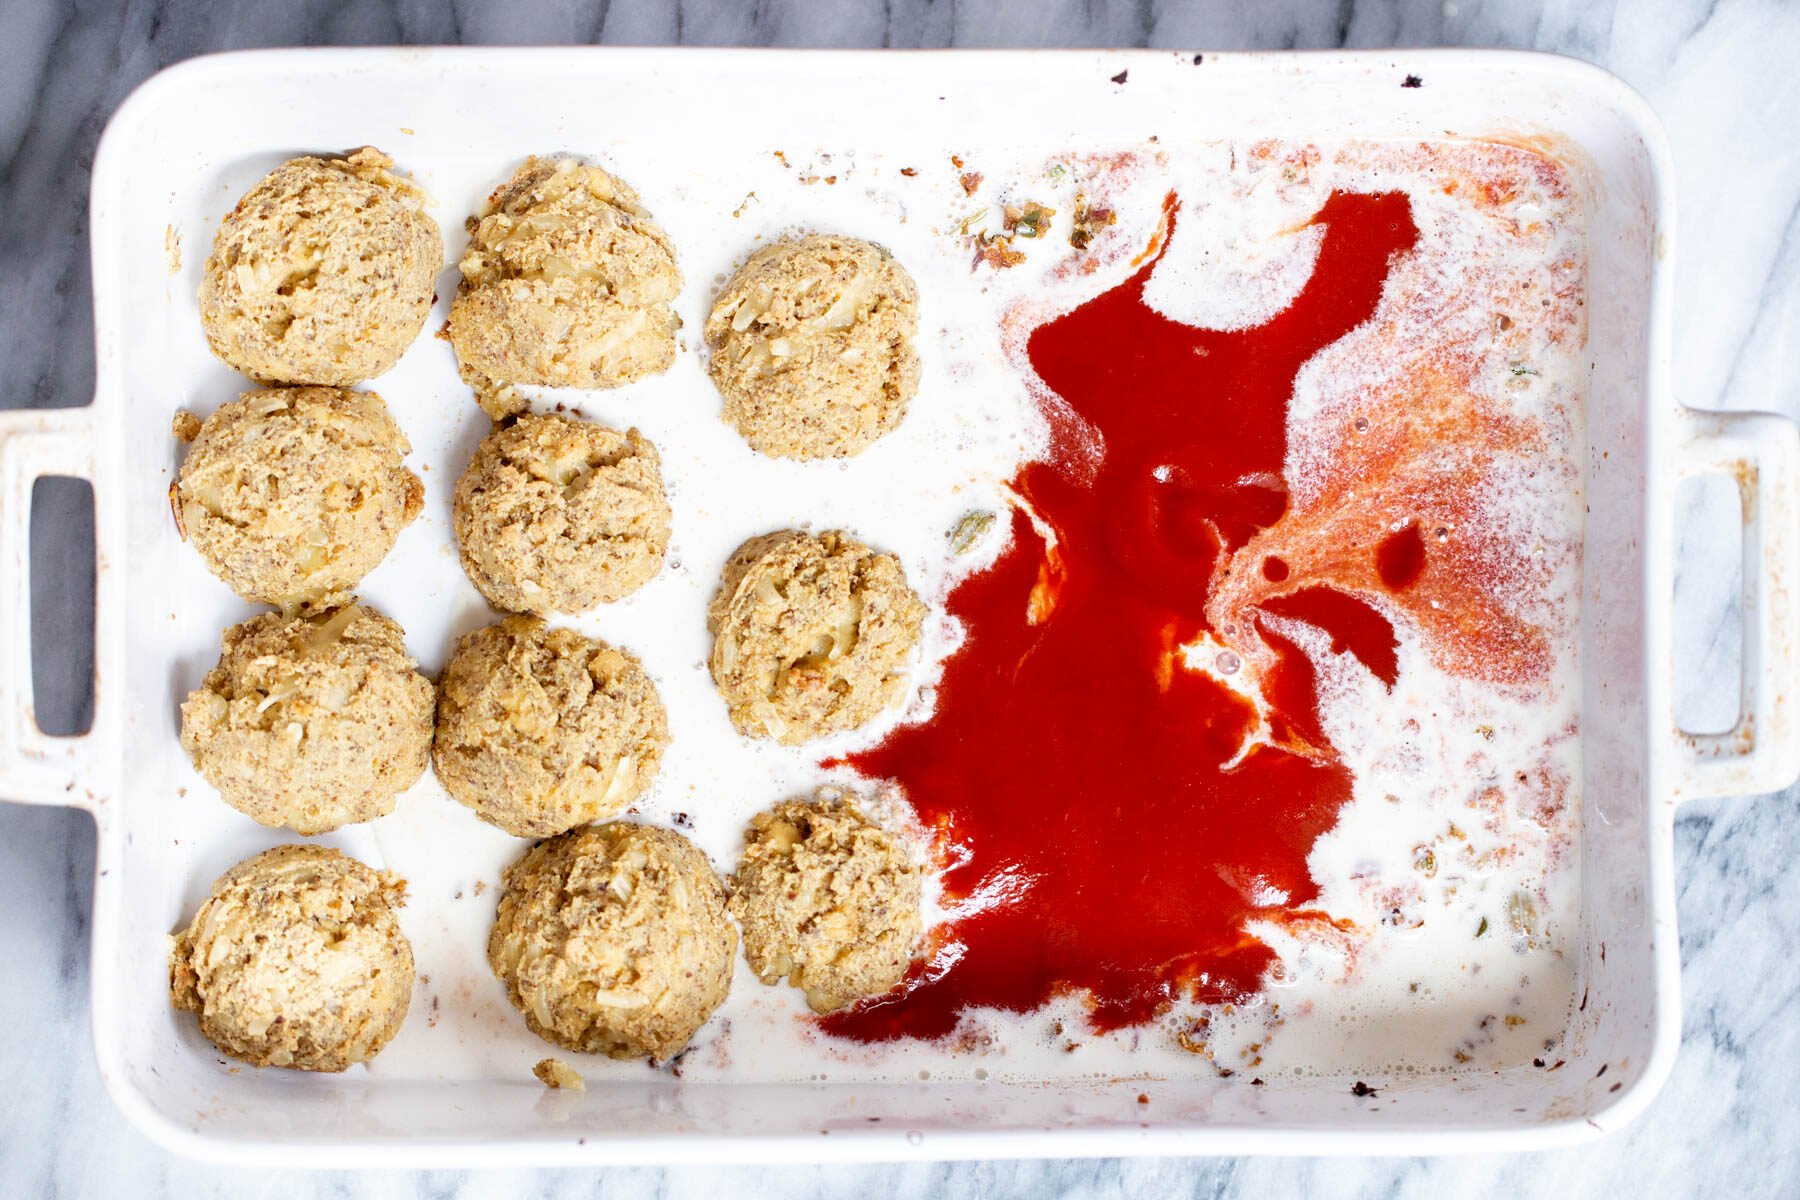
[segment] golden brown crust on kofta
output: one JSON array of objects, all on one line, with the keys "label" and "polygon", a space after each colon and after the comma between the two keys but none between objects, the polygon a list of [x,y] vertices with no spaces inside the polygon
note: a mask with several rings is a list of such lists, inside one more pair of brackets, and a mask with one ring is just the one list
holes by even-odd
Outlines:
[{"label": "golden brown crust on kofta", "polygon": [[634,655],[567,629],[552,629],[536,618],[514,616],[461,637],[441,675],[433,760],[438,778],[452,796],[488,822],[518,837],[545,837],[619,813],[647,789],[658,770],[669,739],[666,711],[655,686]]},{"label": "golden brown crust on kofta", "polygon": [[524,407],[509,385],[522,384],[596,389],[616,387],[667,370],[673,361],[679,320],[670,304],[683,284],[671,242],[631,187],[602,169],[568,157],[530,158],[492,195],[482,214],[470,221],[471,241],[461,263],[462,277],[446,329],[462,371],[483,406],[496,420]]},{"label": "golden brown crust on kofta", "polygon": [[397,1034],[408,1009],[414,978],[413,953],[393,914],[403,901],[404,885],[335,850],[311,845],[284,845],[240,862],[218,880],[187,928],[171,939],[170,998],[177,1009],[197,1013],[202,1033],[223,1052],[254,1065],[336,1073],[373,1057]]},{"label": "golden brown crust on kofta", "polygon": [[663,1060],[681,1052],[728,994],[738,936],[726,912],[725,888],[704,855],[679,833],[649,826],[616,823],[574,830],[535,846],[505,871],[496,920],[488,944],[488,962],[531,1029],[547,1041],[578,1052]]},{"label": "golden brown crust on kofta", "polygon": [[311,835],[383,816],[428,767],[436,690],[407,652],[399,624],[368,606],[353,604],[333,612],[291,617],[267,613],[225,630],[220,660],[182,705],[180,740],[196,767],[227,803],[264,825]]},{"label": "golden brown crust on kofta", "polygon": [[289,609],[337,605],[380,562],[423,507],[423,484],[402,462],[411,447],[378,395],[321,386],[251,391],[221,406],[200,425],[180,470],[171,498],[180,528],[213,573],[244,598]]},{"label": "golden brown crust on kofta", "polygon": [[634,429],[623,432],[556,413],[522,417],[487,436],[456,486],[453,525],[462,563],[472,583],[499,610],[540,614],[577,613],[635,592],[659,572],[669,543],[671,511],[664,491],[657,448]]},{"label": "golden brown crust on kofta", "polygon": [[282,164],[251,189],[221,223],[205,266],[199,301],[202,326],[214,355],[257,382],[346,386],[378,376],[394,365],[419,334],[433,303],[436,277],[445,259],[438,225],[423,211],[426,195],[413,183],[391,172],[392,160],[369,147],[342,158],[299,157]]},{"label": "golden brown crust on kofta", "polygon": [[760,453],[782,458],[815,459],[855,455],[897,426],[918,386],[920,363],[913,341],[917,328],[917,288],[907,271],[883,247],[854,238],[814,235],[767,245],[756,251],[724,287],[705,326],[710,374],[724,401],[723,417]]},{"label": "golden brown crust on kofta", "polygon": [[797,744],[860,726],[901,701],[907,689],[907,661],[920,635],[926,608],[907,583],[903,567],[893,555],[877,552],[841,531],[810,534],[784,530],[748,540],[729,559],[708,612],[708,627],[715,637],[709,667],[733,723],[744,735]]},{"label": "golden brown crust on kofta", "polygon": [[823,1013],[889,990],[904,978],[922,931],[922,874],[903,841],[873,821],[850,799],[787,800],[753,817],[746,832],[744,852],[733,877],[730,910],[742,926],[746,956],[754,973],[765,985],[786,982],[802,989],[812,1010]]}]

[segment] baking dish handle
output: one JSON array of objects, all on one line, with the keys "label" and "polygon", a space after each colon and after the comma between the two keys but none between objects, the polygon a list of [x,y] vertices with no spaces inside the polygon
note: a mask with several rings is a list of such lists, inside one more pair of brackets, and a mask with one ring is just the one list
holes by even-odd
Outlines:
[{"label": "baking dish handle", "polygon": [[1721,473],[1736,481],[1743,520],[1743,609],[1745,628],[1739,720],[1731,730],[1713,735],[1680,731],[1672,711],[1666,716],[1677,741],[1677,797],[1683,800],[1732,795],[1764,794],[1784,789],[1800,777],[1800,543],[1800,426],[1778,414],[1711,412],[1683,409],[1677,460],[1677,478]]},{"label": "baking dish handle", "polygon": [[88,733],[74,736],[46,735],[36,723],[32,702],[31,642],[30,517],[34,482],[44,476],[73,476],[95,485],[91,408],[60,409],[0,411],[0,548],[4,569],[0,585],[0,798],[39,804],[65,804],[92,808],[97,799],[87,770],[100,722],[101,688],[97,678],[94,691],[95,719]]}]

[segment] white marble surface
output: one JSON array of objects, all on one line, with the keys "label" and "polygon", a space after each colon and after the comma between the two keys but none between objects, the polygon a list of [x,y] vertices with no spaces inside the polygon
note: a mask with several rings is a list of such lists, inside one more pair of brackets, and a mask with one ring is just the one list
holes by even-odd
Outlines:
[{"label": "white marble surface", "polygon": [[[1800,409],[1800,47],[1800,5],[1750,0],[1678,0],[1672,3],[1295,0],[1207,4],[1152,0],[842,0],[822,2],[491,0],[244,4],[181,0],[80,4],[11,0],[0,8],[0,150],[5,165],[0,228],[0,405],[83,404],[93,379],[84,210],[88,166],[104,120],[130,88],[157,68],[207,50],[311,43],[584,42],[870,46],[1149,45],[1218,49],[1414,45],[1529,47],[1577,55],[1609,67],[1645,93],[1668,125],[1680,173],[1676,374],[1681,399],[1699,407]],[[1438,1160],[1153,1160],[731,1170],[694,1168],[597,1172],[293,1174],[230,1172],[170,1158],[128,1127],[103,1094],[89,1047],[86,953],[94,835],[84,815],[0,804],[0,1014],[9,1031],[0,1048],[0,1196],[764,1196],[1247,1196],[1800,1195],[1800,1024],[1787,1019],[1800,997],[1800,832],[1793,790],[1784,796],[1698,805],[1683,811],[1676,838],[1686,1022],[1682,1049],[1669,1085],[1638,1124],[1594,1146],[1549,1155]],[[1730,710],[1735,564],[1702,527],[1683,539],[1681,580],[1683,713]],[[39,631],[54,654],[43,666],[45,720],[65,725],[79,718],[67,681],[86,669],[76,636],[84,614],[57,601],[81,576],[50,554],[40,582]],[[71,518],[46,510],[38,526],[53,547]]]}]

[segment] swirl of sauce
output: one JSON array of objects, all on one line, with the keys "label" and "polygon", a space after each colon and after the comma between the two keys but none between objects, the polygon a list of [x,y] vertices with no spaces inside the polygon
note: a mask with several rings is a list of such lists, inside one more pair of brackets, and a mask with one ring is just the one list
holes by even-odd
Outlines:
[{"label": "swirl of sauce", "polygon": [[[861,1040],[944,1036],[972,1006],[1026,1012],[1066,990],[1089,994],[1096,1029],[1143,1023],[1181,996],[1218,1003],[1256,991],[1275,955],[1246,928],[1251,920],[1320,921],[1307,855],[1350,797],[1352,781],[1321,728],[1314,665],[1267,617],[1290,618],[1321,629],[1390,687],[1398,674],[1394,626],[1360,591],[1404,592],[1433,570],[1417,521],[1346,551],[1360,565],[1357,586],[1343,588],[1272,553],[1237,553],[1288,513],[1288,411],[1298,373],[1310,358],[1375,314],[1391,265],[1418,237],[1406,195],[1336,192],[1312,219],[1325,229],[1314,272],[1292,304],[1261,327],[1232,331],[1201,330],[1166,318],[1146,304],[1144,286],[1175,234],[1178,200],[1167,197],[1162,242],[1130,278],[1032,331],[1026,349],[1036,375],[1066,406],[1049,407],[1051,451],[1018,471],[1010,544],[992,567],[964,578],[948,601],[969,635],[946,664],[934,715],[845,760],[863,775],[897,781],[944,853],[946,921],[928,958],[896,991],[825,1018],[825,1031]],[[1252,574],[1260,592],[1226,606],[1214,599],[1243,583]],[[1066,466],[1098,444],[1092,472]]]}]

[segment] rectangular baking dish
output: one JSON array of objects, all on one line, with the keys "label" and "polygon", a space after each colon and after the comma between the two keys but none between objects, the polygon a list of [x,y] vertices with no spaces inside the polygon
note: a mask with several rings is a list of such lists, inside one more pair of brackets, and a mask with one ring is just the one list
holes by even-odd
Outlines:
[{"label": "rectangular baking dish", "polygon": [[[1669,153],[1650,109],[1617,80],[1581,62],[1524,53],[1451,51],[1226,55],[1160,52],[875,53],[582,49],[280,50],[205,58],[167,70],[141,87],[114,116],[98,152],[91,197],[98,378],[91,406],[0,416],[0,530],[7,566],[0,604],[0,794],[89,810],[99,827],[91,987],[98,1064],[114,1100],[150,1135],[180,1152],[249,1165],[450,1165],[1232,1153],[1422,1153],[1539,1148],[1585,1140],[1631,1120],[1669,1071],[1680,1029],[1671,845],[1674,810],[1686,798],[1776,791],[1799,772],[1795,580],[1800,564],[1800,438],[1791,424],[1764,414],[1699,414],[1676,405],[1668,376],[1673,223]],[[1165,139],[1495,138],[1528,142],[1569,166],[1587,203],[1591,263],[1582,657],[1585,832],[1580,976],[1588,998],[1567,1035],[1564,1067],[1388,1085],[1374,1101],[1336,1079],[982,1083],[701,1084],[671,1079],[550,1094],[524,1074],[303,1077],[233,1068],[181,1029],[166,1000],[162,941],[219,869],[272,839],[196,849],[167,815],[177,803],[158,771],[174,743],[173,704],[215,646],[216,629],[245,611],[177,554],[162,497],[177,459],[168,416],[184,404],[209,407],[234,391],[215,365],[200,396],[189,372],[207,361],[185,295],[211,234],[183,214],[226,210],[246,162],[266,167],[296,152],[377,142],[412,166],[441,157],[507,165],[533,149],[676,157],[703,176],[708,160],[793,146],[900,147],[938,155],[1019,141],[1093,148],[1154,133]],[[1735,477],[1743,501],[1747,628],[1742,718],[1728,735],[1690,737],[1675,724],[1669,683],[1673,489],[1679,477],[1712,471]],[[31,719],[26,531],[32,482],[45,474],[81,477],[94,485],[98,566],[94,727],[79,738],[45,737]],[[469,415],[467,393],[443,389],[399,414],[418,448],[429,402]],[[438,213],[454,263],[459,213],[448,203]]]}]

